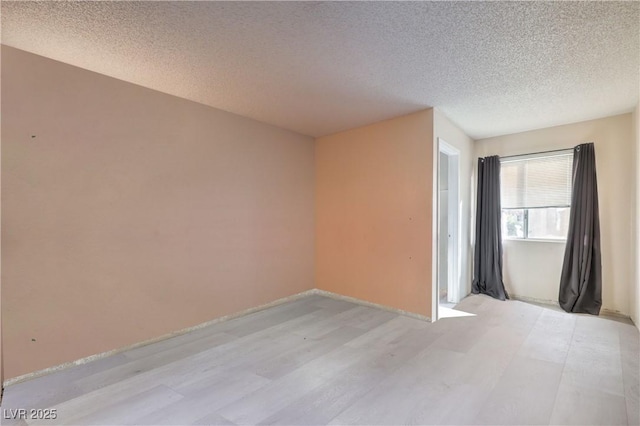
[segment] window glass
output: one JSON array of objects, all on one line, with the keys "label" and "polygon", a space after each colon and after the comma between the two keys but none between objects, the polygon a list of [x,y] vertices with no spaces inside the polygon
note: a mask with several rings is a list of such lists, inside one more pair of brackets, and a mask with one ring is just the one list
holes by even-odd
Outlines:
[{"label": "window glass", "polygon": [[509,209],[502,211],[502,234],[503,238],[524,238],[525,234],[525,209]]},{"label": "window glass", "polygon": [[542,208],[538,209],[528,209],[528,233],[527,238],[540,239],[566,239],[568,233],[568,229],[570,210],[569,208]]},{"label": "window glass", "polygon": [[548,153],[536,155],[527,155],[501,159],[501,173],[502,237],[509,239],[545,239],[564,240],[567,236],[570,211],[572,166],[573,155],[570,150],[557,153]]}]

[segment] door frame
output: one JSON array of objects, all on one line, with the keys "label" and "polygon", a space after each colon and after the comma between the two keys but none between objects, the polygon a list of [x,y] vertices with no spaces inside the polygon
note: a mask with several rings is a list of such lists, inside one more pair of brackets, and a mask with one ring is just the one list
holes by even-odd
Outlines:
[{"label": "door frame", "polygon": [[461,245],[460,236],[461,223],[460,212],[460,150],[438,137],[434,148],[434,192],[433,201],[434,205],[433,228],[434,232],[432,257],[433,261],[432,266],[432,321],[439,319],[439,278],[441,274],[439,260],[439,250],[441,239],[445,237],[440,234],[440,183],[439,179],[440,165],[440,153],[446,154],[449,159],[448,176],[448,233],[447,238],[449,242],[448,247],[448,268],[447,273],[448,277],[447,300],[456,303],[460,301],[461,295],[461,264],[460,249]]}]

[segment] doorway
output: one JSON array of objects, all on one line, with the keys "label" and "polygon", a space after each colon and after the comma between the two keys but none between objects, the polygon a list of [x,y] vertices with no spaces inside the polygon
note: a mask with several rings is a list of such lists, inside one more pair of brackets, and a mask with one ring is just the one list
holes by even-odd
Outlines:
[{"label": "doorway", "polygon": [[436,278],[433,297],[437,299],[436,319],[449,316],[450,311],[460,300],[461,295],[460,284],[460,222],[459,170],[460,164],[460,151],[438,137],[437,184],[437,221],[436,268]]}]

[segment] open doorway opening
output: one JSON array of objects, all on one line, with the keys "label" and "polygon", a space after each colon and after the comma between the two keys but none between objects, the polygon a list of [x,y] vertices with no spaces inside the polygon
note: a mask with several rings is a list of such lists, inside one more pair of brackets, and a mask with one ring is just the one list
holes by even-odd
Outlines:
[{"label": "open doorway opening", "polygon": [[460,192],[459,183],[460,151],[438,137],[437,196],[437,208],[436,283],[434,295],[437,300],[437,318],[450,317],[451,309],[460,301],[461,295],[460,256]]}]

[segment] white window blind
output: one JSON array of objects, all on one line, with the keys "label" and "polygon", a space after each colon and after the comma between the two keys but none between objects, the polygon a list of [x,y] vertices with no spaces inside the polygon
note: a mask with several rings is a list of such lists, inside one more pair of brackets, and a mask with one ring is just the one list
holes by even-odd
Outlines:
[{"label": "white window blind", "polygon": [[501,208],[506,209],[521,209],[551,207],[568,207],[571,203],[571,188],[573,151],[554,154],[547,154],[540,156],[527,156],[515,157],[501,160]]}]

